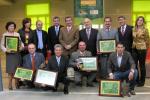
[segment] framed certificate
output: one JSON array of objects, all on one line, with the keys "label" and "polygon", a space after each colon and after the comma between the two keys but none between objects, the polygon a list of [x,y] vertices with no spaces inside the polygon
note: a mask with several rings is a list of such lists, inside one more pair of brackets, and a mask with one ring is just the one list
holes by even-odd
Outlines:
[{"label": "framed certificate", "polygon": [[11,52],[17,52],[19,48],[19,37],[15,36],[5,36],[5,45],[6,49],[10,51]]},{"label": "framed certificate", "polygon": [[35,82],[34,80],[35,83],[49,85],[50,86],[55,87],[56,82],[57,78],[57,72],[49,71],[38,69],[36,75]]},{"label": "framed certificate", "polygon": [[30,80],[32,80],[33,72],[32,70],[18,67],[16,70],[14,77],[17,78],[28,80],[32,81]]},{"label": "framed certificate", "polygon": [[116,41],[114,40],[100,40],[99,43],[99,49],[101,53],[108,53],[115,52],[116,48]]},{"label": "framed certificate", "polygon": [[97,57],[81,57],[79,58],[82,63],[82,65],[81,70],[84,71],[96,71],[97,69]]},{"label": "framed certificate", "polygon": [[121,81],[119,80],[100,80],[99,87],[99,95],[102,96],[121,96]]}]

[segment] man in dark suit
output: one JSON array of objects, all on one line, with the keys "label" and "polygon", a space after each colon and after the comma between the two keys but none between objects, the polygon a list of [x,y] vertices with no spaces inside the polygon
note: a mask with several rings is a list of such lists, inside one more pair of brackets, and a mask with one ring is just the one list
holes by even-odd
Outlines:
[{"label": "man in dark suit", "polygon": [[[45,61],[44,57],[42,53],[35,52],[36,50],[36,46],[35,45],[31,43],[31,44],[28,45],[28,48],[29,54],[28,54],[23,57],[23,68],[25,68],[33,70],[33,78],[31,82],[29,81],[25,81],[22,83],[26,83],[24,84],[31,88],[33,88],[35,86],[34,81],[36,71],[40,68],[43,68],[42,64],[43,66],[45,62]],[[19,85],[20,87],[20,84]]]},{"label": "man in dark suit", "polygon": [[60,28],[64,26],[60,25],[60,18],[56,16],[56,17],[53,18],[53,26],[49,27],[48,30],[48,45],[49,53],[50,51],[53,55],[54,53],[54,46],[55,44],[59,44],[59,36]]},{"label": "man in dark suit", "polygon": [[47,48],[47,32],[43,30],[42,29],[43,24],[42,21],[38,20],[37,19],[36,25],[36,29],[33,31],[34,35],[34,43],[36,46],[36,51],[42,53],[43,53],[43,54],[46,58]]},{"label": "man in dark suit", "polygon": [[118,29],[119,42],[123,43],[124,47],[125,45],[125,50],[126,50],[131,53],[132,49],[133,36],[132,35],[132,29],[133,27],[129,25],[128,25],[125,23],[126,19],[124,16],[120,16],[118,17],[118,21],[120,25],[120,27]]},{"label": "man in dark suit", "polygon": [[47,69],[51,71],[59,72],[58,73],[58,78],[57,76],[56,86],[54,90],[55,91],[57,91],[58,83],[61,82],[64,84],[64,94],[68,94],[68,88],[69,82],[66,78],[66,74],[68,65],[68,59],[64,56],[62,55],[63,49],[63,48],[60,44],[56,44],[54,47],[55,56],[54,54],[48,61]]},{"label": "man in dark suit", "polygon": [[89,18],[85,18],[84,20],[84,24],[85,28],[79,31],[79,41],[84,41],[85,42],[87,46],[86,49],[92,53],[92,56],[96,56],[97,49],[96,48],[97,36],[98,30],[92,28],[92,23],[90,19]]},{"label": "man in dark suit", "polygon": [[135,95],[134,86],[135,88],[137,75],[137,70],[135,68],[135,64],[133,59],[130,53],[126,51],[123,50],[125,49],[122,43],[120,43],[122,42],[118,43],[116,48],[116,52],[115,52],[111,54],[110,55],[108,60],[107,69],[108,67],[109,78],[112,79],[128,80],[130,84],[129,87],[129,91],[131,95]]}]

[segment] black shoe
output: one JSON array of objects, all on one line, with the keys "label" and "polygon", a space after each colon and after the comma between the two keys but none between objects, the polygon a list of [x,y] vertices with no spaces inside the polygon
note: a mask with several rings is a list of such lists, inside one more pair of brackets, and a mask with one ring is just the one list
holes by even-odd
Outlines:
[{"label": "black shoe", "polygon": [[77,82],[76,85],[80,87],[82,87],[82,83],[81,82]]},{"label": "black shoe", "polygon": [[68,94],[69,93],[68,88],[68,86],[64,86],[64,92],[63,90],[64,94]]},{"label": "black shoe", "polygon": [[93,87],[95,86],[91,83],[87,83],[87,87]]},{"label": "black shoe", "polygon": [[144,83],[139,83],[138,82],[137,87],[143,87],[144,85]]},{"label": "black shoe", "polygon": [[133,90],[131,90],[130,93],[132,95],[136,95],[135,91]]}]

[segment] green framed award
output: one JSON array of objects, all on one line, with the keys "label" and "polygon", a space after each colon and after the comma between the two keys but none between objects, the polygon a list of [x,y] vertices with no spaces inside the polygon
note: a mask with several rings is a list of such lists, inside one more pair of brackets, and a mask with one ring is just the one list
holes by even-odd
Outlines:
[{"label": "green framed award", "polygon": [[121,81],[119,80],[100,80],[99,87],[99,95],[102,96],[121,96]]},{"label": "green framed award", "polygon": [[84,71],[96,71],[97,69],[97,57],[81,57],[79,58],[82,63],[79,64],[82,64],[81,70]]},{"label": "green framed award", "polygon": [[19,48],[19,37],[15,36],[5,36],[5,46],[8,51],[13,52],[17,52]]},{"label": "green framed award", "polygon": [[108,53],[115,52],[116,48],[116,41],[114,40],[100,40],[99,43],[99,49],[101,53]]},{"label": "green framed award", "polygon": [[18,78],[26,80],[30,80],[31,81],[32,80],[33,72],[32,70],[19,67],[16,69],[16,71],[14,77],[17,78]]},{"label": "green framed award", "polygon": [[57,72],[42,70],[43,69],[38,69],[36,75],[35,81],[33,82],[40,84],[49,85],[47,86],[55,87],[57,78],[57,74],[59,74]]}]

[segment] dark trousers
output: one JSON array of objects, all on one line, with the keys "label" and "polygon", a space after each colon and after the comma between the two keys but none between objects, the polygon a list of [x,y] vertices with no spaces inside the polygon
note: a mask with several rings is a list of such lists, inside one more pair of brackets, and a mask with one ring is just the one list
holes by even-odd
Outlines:
[{"label": "dark trousers", "polygon": [[[133,49],[132,51],[132,55],[136,65],[137,70],[139,68],[140,68],[140,72],[138,73],[142,76],[139,78],[139,76],[138,74],[137,82],[144,85],[145,81],[146,71],[145,64],[146,54],[146,50],[141,50]],[[139,63],[140,66],[138,68],[138,61]]]},{"label": "dark trousers", "polygon": [[129,81],[129,88],[131,88],[128,90],[134,90],[134,88],[136,84],[137,74],[138,74],[136,68],[134,71],[134,76],[133,80],[129,80],[131,81],[128,80],[128,75],[129,77],[130,70],[128,70],[124,72],[114,72],[114,78],[118,80],[127,80],[128,82]]},{"label": "dark trousers", "polygon": [[60,75],[59,74],[56,82],[56,86],[55,89],[57,89],[59,84],[59,83],[63,83],[64,85],[64,91],[68,90],[69,82],[69,80],[65,77]]}]

